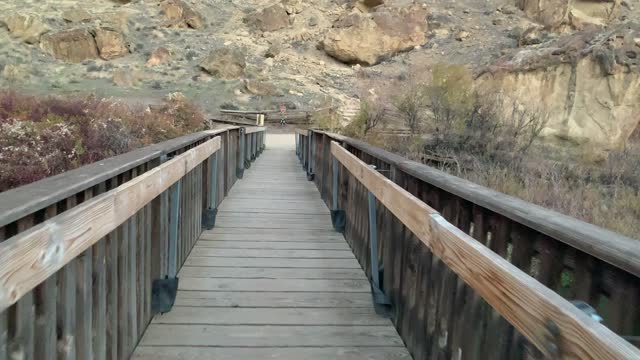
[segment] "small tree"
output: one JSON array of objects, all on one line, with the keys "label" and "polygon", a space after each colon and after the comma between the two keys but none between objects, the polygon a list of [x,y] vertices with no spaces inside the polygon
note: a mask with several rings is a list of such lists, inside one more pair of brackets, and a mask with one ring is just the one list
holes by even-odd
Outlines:
[{"label": "small tree", "polygon": [[394,105],[400,114],[406,126],[410,130],[412,134],[417,134],[420,129],[426,104],[426,99],[424,87],[413,83],[403,96],[400,96],[395,99]]},{"label": "small tree", "polygon": [[357,115],[345,129],[345,133],[350,136],[360,137],[361,136],[365,136],[373,129],[383,125],[385,121],[386,111],[382,106],[364,101],[361,104],[361,109]]}]

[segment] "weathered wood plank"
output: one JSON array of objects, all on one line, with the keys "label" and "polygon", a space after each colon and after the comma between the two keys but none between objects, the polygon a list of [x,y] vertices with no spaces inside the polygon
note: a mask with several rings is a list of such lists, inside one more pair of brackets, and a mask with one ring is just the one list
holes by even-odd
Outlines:
[{"label": "weathered wood plank", "polygon": [[[57,333],[56,324],[57,316],[56,312],[57,286],[57,274],[53,274],[35,289],[36,304],[35,355],[35,359],[52,360],[56,358]],[[45,219],[51,218],[57,214],[57,205],[51,205],[45,211]]]},{"label": "weathered wood plank", "polygon": [[107,310],[107,280],[106,258],[106,239],[103,239],[94,246],[92,264],[94,274],[93,277],[93,317],[92,322],[93,328],[92,332],[93,342],[93,358],[97,360],[102,360],[106,359],[107,352],[106,331],[107,326],[106,322]]},{"label": "weathered wood plank", "polygon": [[181,269],[179,276],[186,278],[235,278],[258,279],[325,279],[334,280],[338,279],[357,280],[365,280],[366,278],[360,269],[355,268],[351,269],[325,269],[317,268],[313,269],[305,268],[255,268],[219,267],[200,267],[186,266]]},{"label": "weathered wood plank", "polygon": [[233,307],[288,308],[309,308],[320,307],[324,308],[361,307],[371,308],[371,294],[363,292],[324,292],[319,290],[319,292],[271,292],[249,291],[240,292],[230,291],[179,291],[176,301],[176,306],[213,307]]},{"label": "weathered wood plank", "polygon": [[175,345],[186,346],[213,346],[236,347],[240,346],[263,347],[277,347],[310,346],[316,347],[329,346],[402,346],[402,341],[392,326],[230,326],[158,324],[150,327],[141,342],[142,346],[158,345],[169,346]]},{"label": "weathered wood plank", "polygon": [[276,242],[264,241],[210,241],[201,238],[201,240],[196,244],[196,248],[230,249],[243,249],[266,250],[343,250],[350,251],[350,249],[344,240],[332,242],[292,241],[288,242],[280,241]]},{"label": "weathered wood plank", "polygon": [[261,308],[215,308],[211,307],[205,308],[175,306],[170,313],[156,316],[153,321],[154,324],[185,324],[218,325],[346,325],[354,326],[363,325],[369,326],[374,325],[389,325],[390,320],[377,315],[372,307],[350,308],[273,308],[266,311]]},{"label": "weathered wood plank", "polygon": [[118,359],[118,339],[119,319],[118,312],[119,284],[118,282],[119,256],[118,252],[121,231],[115,230],[106,238],[106,264],[105,268],[106,276],[106,324],[105,328],[106,336],[106,360],[114,360]]},{"label": "weathered wood plank", "polygon": [[7,360],[8,356],[7,350],[8,326],[8,311],[4,311],[0,313],[0,360]]},{"label": "weathered wood plank", "polygon": [[305,258],[326,259],[339,259],[343,258],[350,259],[355,258],[350,250],[291,250],[269,249],[234,249],[218,248],[202,247],[200,246],[193,249],[193,255],[203,257],[207,256],[212,257],[230,257],[261,258],[290,258],[301,259]]},{"label": "weathered wood plank", "polygon": [[411,360],[410,356],[403,347],[385,347],[381,346],[363,347],[351,347],[347,345],[343,347],[309,348],[284,348],[280,347],[270,348],[232,348],[194,347],[190,348],[180,347],[168,347],[142,346],[132,359],[139,360],[160,360],[193,359],[240,360],[255,360],[260,359],[289,360],[294,359],[317,360],[335,359],[346,360],[359,360],[363,359],[374,360]]},{"label": "weathered wood plank", "polygon": [[303,291],[352,292],[370,292],[370,287],[369,282],[365,280],[337,280],[315,279],[243,279],[236,278],[232,279],[202,278],[186,278],[184,277],[180,279],[179,290],[239,291],[262,291],[267,292],[274,291],[278,292],[283,291],[299,292]]},{"label": "weathered wood plank", "polygon": [[312,258],[303,259],[287,258],[286,261],[281,258],[254,258],[232,257],[201,257],[194,255],[187,259],[185,265],[192,266],[232,267],[274,267],[278,268],[282,267],[291,268],[360,268],[359,264],[355,259],[341,258],[320,258],[316,259]]}]

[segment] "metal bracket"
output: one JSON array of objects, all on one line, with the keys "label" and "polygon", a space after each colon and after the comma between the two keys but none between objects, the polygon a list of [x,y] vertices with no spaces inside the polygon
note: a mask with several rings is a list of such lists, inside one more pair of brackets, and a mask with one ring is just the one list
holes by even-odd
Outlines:
[{"label": "metal bracket", "polygon": [[179,280],[177,276],[172,278],[167,277],[164,279],[157,279],[152,282],[152,292],[151,305],[153,314],[162,313],[166,313],[170,311],[174,305],[177,293]]},{"label": "metal bracket", "polygon": [[211,230],[215,227],[217,212],[218,214],[218,209],[216,208],[208,208],[203,210],[202,217],[202,226],[207,230]]}]

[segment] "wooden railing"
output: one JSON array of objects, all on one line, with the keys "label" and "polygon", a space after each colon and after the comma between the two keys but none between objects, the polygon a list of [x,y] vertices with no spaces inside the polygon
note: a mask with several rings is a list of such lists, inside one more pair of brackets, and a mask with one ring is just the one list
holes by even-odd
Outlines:
[{"label": "wooden railing", "polygon": [[[236,181],[244,166],[243,158],[254,159],[264,147],[264,128],[228,127],[224,129],[200,132],[111,158],[0,194],[0,359],[125,359],[129,357],[154,314],[152,307],[152,288],[155,281],[175,276],[202,231],[203,221],[215,220],[215,210]],[[248,149],[240,144],[254,144]]]},{"label": "wooden railing", "polygon": [[[297,151],[310,179],[314,180],[327,204],[334,209],[342,209],[346,216],[345,236],[365,271],[372,277],[371,233],[376,232],[381,287],[392,304],[391,315],[395,325],[415,359],[447,358],[480,359],[519,359],[528,356],[576,357],[621,359],[640,357],[637,349],[613,333],[635,343],[640,332],[640,242],[457,178],[354,139],[322,131],[296,131]],[[566,300],[580,300],[594,308],[598,315],[587,316]],[[375,196],[373,227],[370,232],[368,197],[371,191]],[[343,153],[330,145],[334,140],[347,150]],[[591,319],[602,315],[605,327]],[[376,171],[365,168],[363,164],[376,166]],[[369,181],[372,172],[377,174],[376,181]]]}]

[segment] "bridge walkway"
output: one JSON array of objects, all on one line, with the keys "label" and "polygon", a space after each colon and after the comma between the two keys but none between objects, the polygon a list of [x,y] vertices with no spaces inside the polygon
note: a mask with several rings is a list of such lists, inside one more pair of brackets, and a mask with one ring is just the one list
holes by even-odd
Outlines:
[{"label": "bridge walkway", "polygon": [[313,183],[307,181],[296,156],[293,135],[272,135],[268,137],[266,152],[244,173],[244,178],[235,185],[220,207],[215,228],[202,234],[179,273],[180,284],[175,306],[170,313],[155,316],[134,353],[133,359],[216,359],[220,360],[267,359],[349,359],[410,359],[408,353],[390,320],[375,313],[371,299],[370,284],[344,238],[333,230],[329,212]]}]

